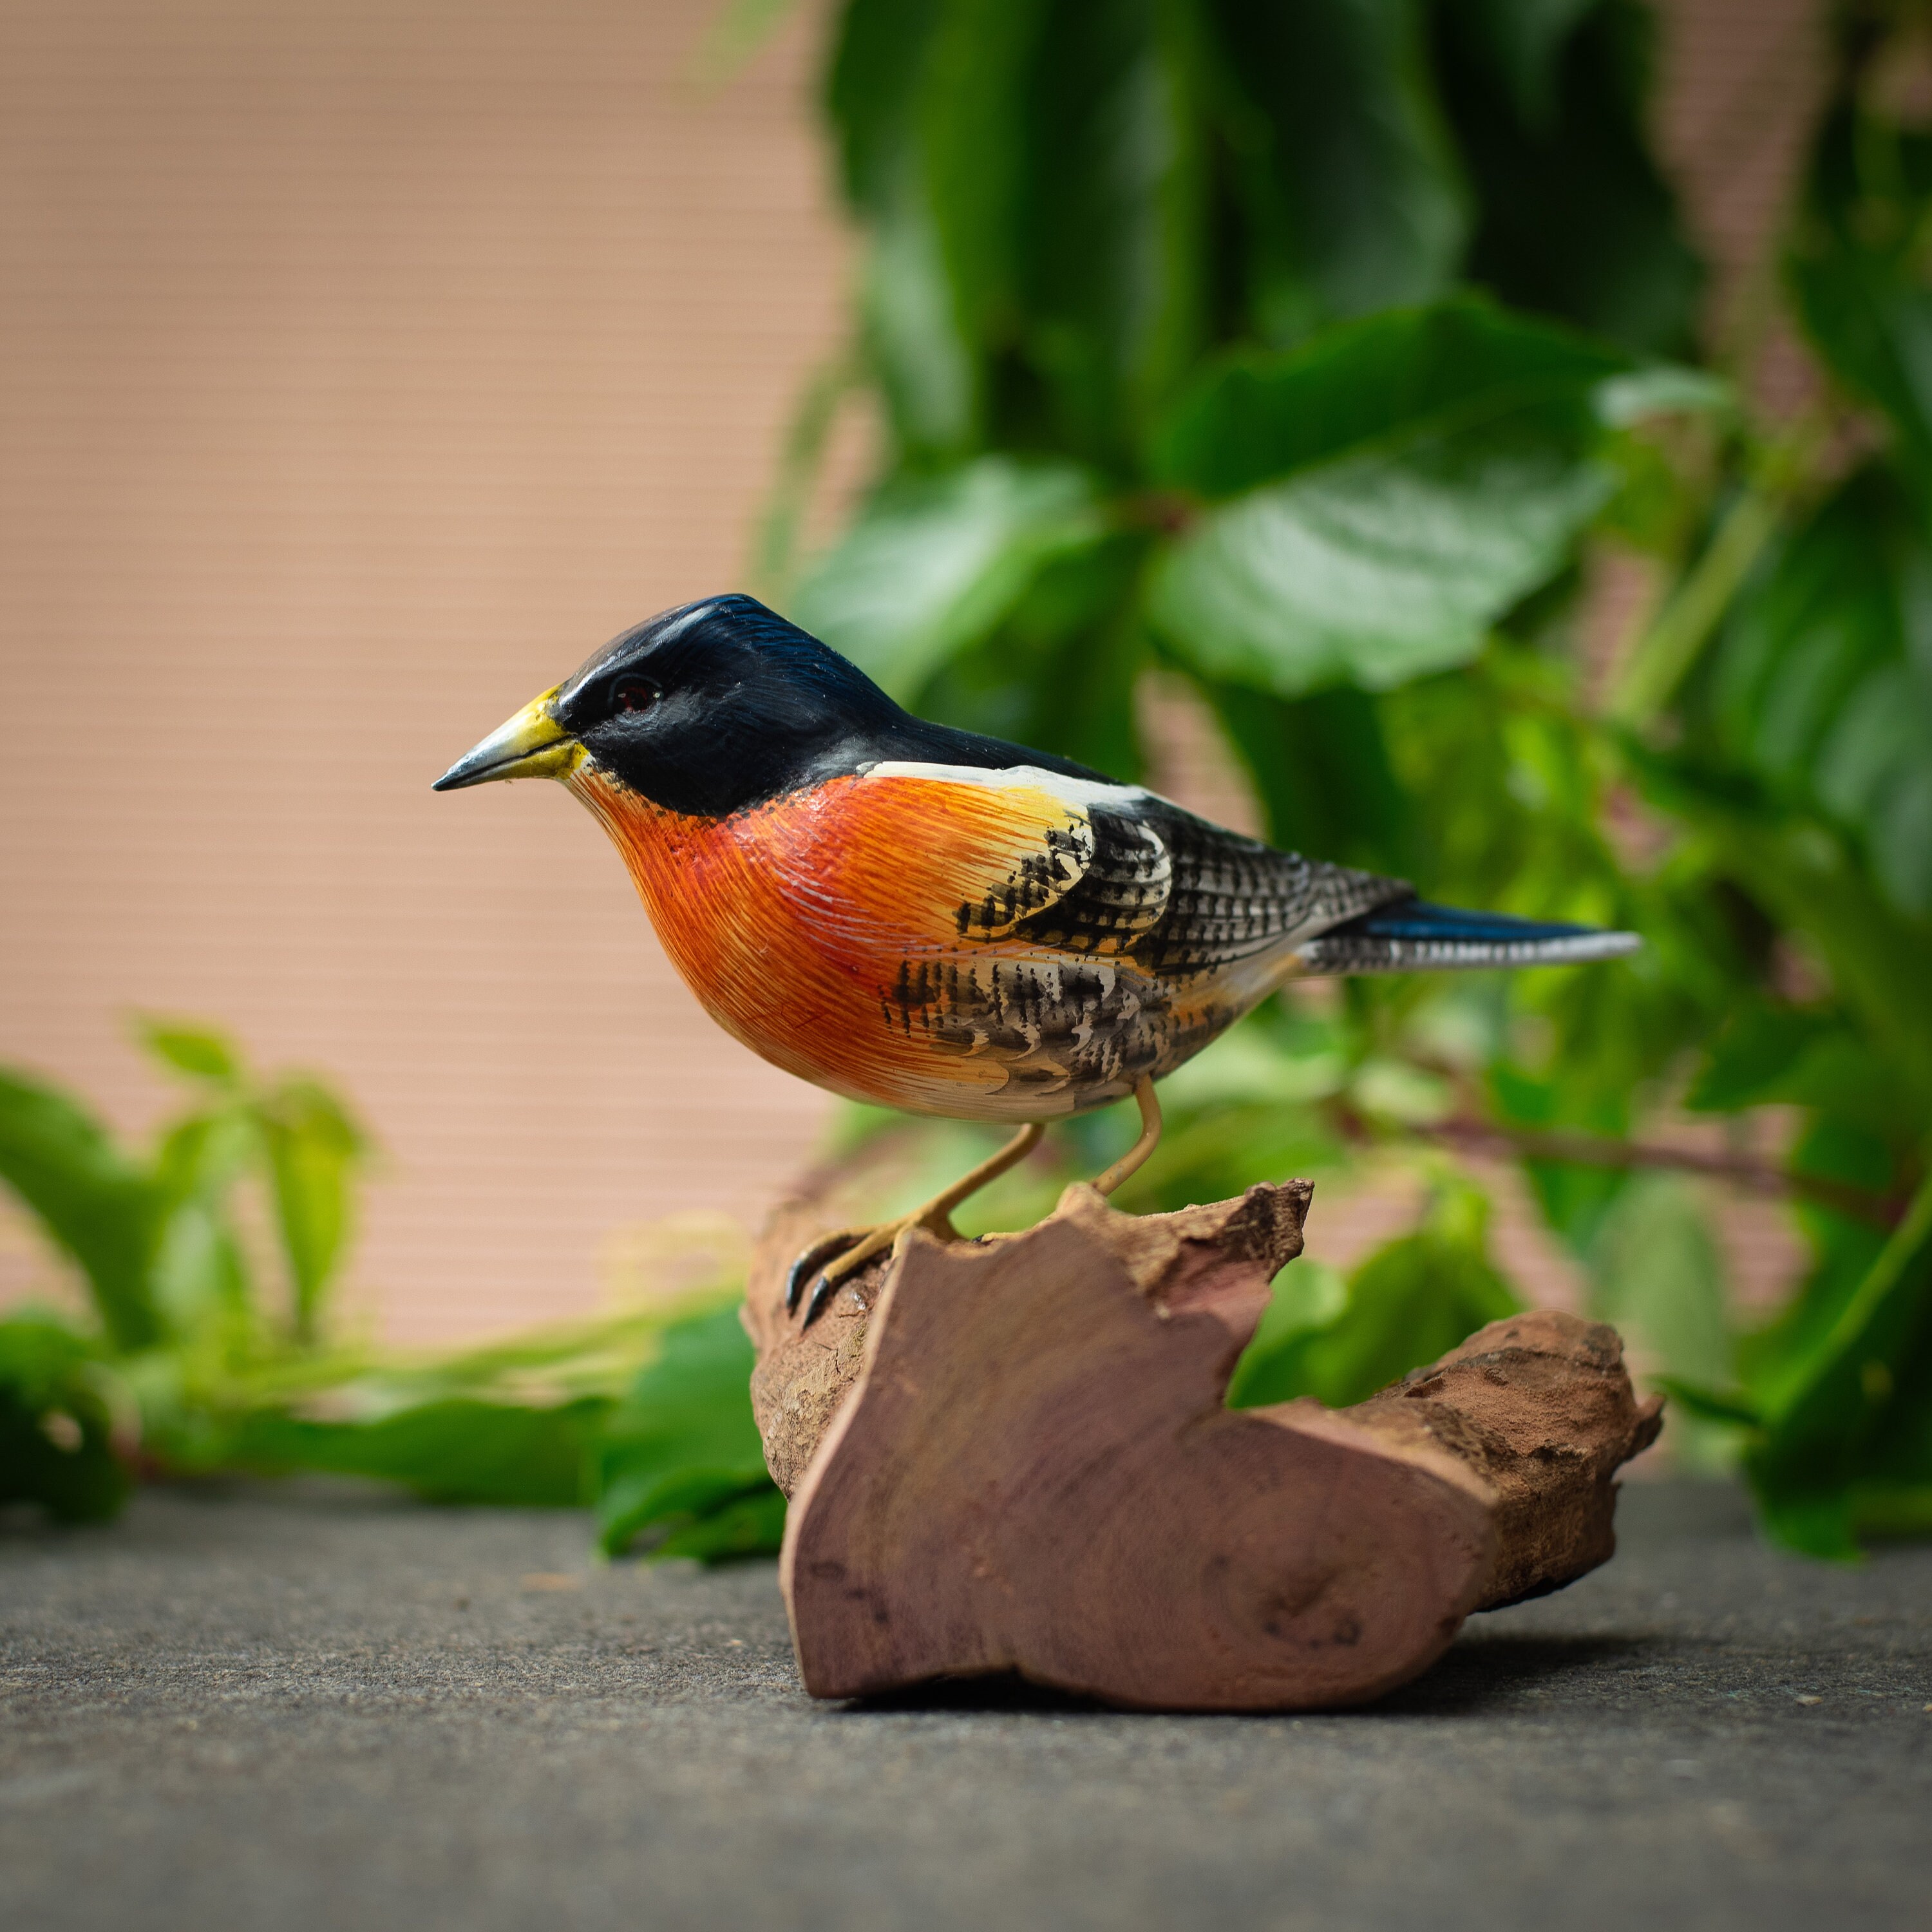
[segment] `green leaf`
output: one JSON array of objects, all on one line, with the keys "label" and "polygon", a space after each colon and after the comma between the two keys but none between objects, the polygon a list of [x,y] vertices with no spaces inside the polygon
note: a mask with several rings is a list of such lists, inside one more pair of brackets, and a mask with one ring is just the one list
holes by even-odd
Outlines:
[{"label": "green leaf", "polygon": [[218,1206],[260,1152],[259,1124],[245,1100],[224,1100],[208,1108],[195,1110],[172,1121],[160,1136],[153,1163],[156,1184],[170,1211],[180,1203],[191,1199]]},{"label": "green leaf", "polygon": [[896,191],[902,158],[910,137],[914,94],[944,0],[847,0],[838,16],[826,80],[825,110],[837,139],[844,191],[855,208],[876,215],[889,207]]},{"label": "green leaf", "polygon": [[650,1552],[658,1561],[681,1557],[710,1564],[773,1554],[782,1546],[786,1513],[786,1499],[776,1486],[768,1482],[670,1529]]},{"label": "green leaf", "polygon": [[1097,543],[1104,529],[1093,478],[1076,465],[986,457],[936,478],[907,478],[878,493],[844,539],[801,584],[789,615],[856,662],[902,700],[910,700],[950,657],[986,635],[1012,611],[1047,564]]},{"label": "green leaf", "polygon": [[1694,1111],[1726,1112],[1759,1104],[1769,1095],[1788,1099],[1789,1082],[1810,1049],[1833,1032],[1832,1020],[1826,1014],[1753,1003],[1734,1016],[1712,1045],[1686,1097],[1686,1105]]},{"label": "green leaf", "polygon": [[1900,1081],[1908,1083],[1920,1109],[1932,1105],[1932,986],[1922,966],[1932,946],[1932,923],[1904,916],[1849,859],[1841,844],[1816,824],[1792,814],[1770,811],[1719,774],[1648,754],[1633,742],[1625,744],[1624,756],[1648,800],[1698,828],[1722,872],[1736,880],[1784,928],[1804,934],[1828,968],[1838,995]]},{"label": "green leaf", "polygon": [[1472,659],[1493,622],[1562,566],[1578,532],[1612,494],[1613,473],[1595,454],[1605,430],[1592,405],[1597,386],[1628,366],[1617,352],[1470,300],[1350,324],[1285,356],[1238,355],[1217,366],[1178,407],[1160,441],[1166,480],[1213,496],[1246,490],[1209,510],[1168,553],[1152,578],[1149,616],[1176,652],[1204,676],[1298,697],[1339,683],[1378,690]]},{"label": "green leaf", "polygon": [[921,170],[918,191],[933,223],[960,328],[975,351],[983,352],[1012,339],[1020,299],[1020,225],[1031,181],[1027,111],[1029,82],[1050,9],[1046,0],[943,0],[920,76],[915,106]]},{"label": "green leaf", "polygon": [[74,1259],[86,1276],[98,1312],[117,1348],[130,1351],[150,1345],[160,1334],[149,1274],[158,1236],[160,1203],[153,1180],[117,1144],[105,1128],[70,1097],[21,1073],[0,1072],[0,1174],[34,1214],[49,1239]]},{"label": "green leaf", "polygon": [[605,1423],[597,1465],[597,1506],[599,1546],[611,1556],[622,1554],[643,1535],[658,1533],[657,1554],[740,1555],[776,1547],[784,1512],[768,1476],[748,1391],[754,1354],[732,1304],[688,1318],[666,1330],[659,1358],[645,1369]]},{"label": "green leaf", "polygon": [[[1596,396],[1598,414],[1610,428],[1628,429],[1659,418],[1688,415],[1724,418],[1736,416],[1740,400],[1736,386],[1720,376],[1676,363],[1656,363],[1611,377],[1598,387]],[[1679,478],[1675,487],[1682,490],[1687,484]]]},{"label": "green leaf", "polygon": [[1582,19],[1595,8],[1599,0],[1463,0],[1448,16],[1504,86],[1516,118],[1526,126],[1545,130],[1556,118],[1562,55],[1567,42]]},{"label": "green leaf", "polygon": [[[1490,1094],[1498,1114],[1505,1121],[1533,1128],[1568,1127],[1610,1137],[1628,1130],[1627,1109],[1592,1094],[1567,1066],[1550,1078],[1539,1078],[1504,1061],[1490,1068]],[[1588,1256],[1606,1220],[1629,1182],[1628,1173],[1606,1167],[1542,1160],[1525,1160],[1522,1167],[1549,1224],[1579,1257]]]},{"label": "green leaf", "polygon": [[260,1100],[256,1109],[268,1159],[277,1222],[293,1294],[293,1328],[298,1340],[313,1341],[323,1298],[350,1232],[355,1172],[366,1148],[363,1136],[338,1099],[316,1082],[290,1079]]},{"label": "green leaf", "polygon": [[233,1042],[214,1029],[143,1018],[136,1023],[140,1040],[152,1056],[173,1070],[215,1085],[232,1087],[239,1083],[244,1072]]},{"label": "green leaf", "polygon": [[1324,1322],[1310,1302],[1318,1288],[1298,1291],[1297,1304],[1282,1321],[1286,1336],[1270,1347],[1251,1348],[1238,1366],[1240,1406],[1252,1406],[1311,1395],[1331,1407],[1356,1403],[1457,1346],[1486,1324],[1520,1311],[1521,1304],[1487,1259],[1487,1201],[1467,1184],[1444,1179],[1418,1228],[1374,1252],[1349,1276],[1346,1304]]},{"label": "green leaf", "polygon": [[1700,1420],[1729,1427],[1754,1430],[1762,1425],[1762,1412],[1748,1394],[1739,1390],[1714,1389],[1675,1376],[1660,1375],[1651,1378],[1655,1388],[1666,1395],[1671,1402]]},{"label": "green leaf", "polygon": [[1491,625],[1561,566],[1576,535],[1607,498],[1612,484],[1607,470],[1579,459],[1559,424],[1519,416],[1461,430],[1419,434],[1396,449],[1364,454],[1255,492],[1210,512],[1171,552],[1154,580],[1149,616],[1174,650],[1202,674],[1297,697],[1342,683],[1376,691],[1470,662],[1480,652]]},{"label": "green leaf", "polygon": [[242,1467],[274,1471],[305,1468],[397,1483],[432,1502],[512,1507],[576,1507],[591,1501],[592,1455],[610,1402],[606,1398],[589,1397],[554,1406],[531,1406],[455,1398],[425,1403],[369,1421],[321,1420],[266,1411],[243,1418],[225,1446],[225,1460]]},{"label": "green leaf", "polygon": [[1225,732],[1247,766],[1266,814],[1269,837],[1277,847],[1406,878],[1415,872],[1420,849],[1417,801],[1394,771],[1376,699],[1346,686],[1289,700],[1246,687],[1216,683],[1206,694]]},{"label": "green leaf", "polygon": [[873,242],[862,273],[860,307],[864,339],[900,442],[915,452],[957,451],[970,439],[975,417],[976,375],[973,356],[963,335],[932,207],[926,192],[918,116],[921,88],[943,10],[942,0],[848,0],[839,20],[826,84],[826,110],[838,137],[844,188],[850,202],[872,230]]},{"label": "green leaf", "polygon": [[1852,1489],[1852,1514],[1856,1534],[1870,1539],[1932,1533],[1932,1307],[1922,1308],[1915,1335],[1884,1367],[1892,1384],[1888,1399],[1862,1460],[1863,1466]]},{"label": "green leaf", "polygon": [[56,1322],[33,1316],[0,1320],[0,1504],[25,1503],[38,1506],[56,1522],[103,1522],[118,1514],[131,1486],[128,1472],[112,1449],[109,1413],[90,1376],[94,1352],[86,1341]]},{"label": "green leaf", "polygon": [[152,1273],[154,1300],[170,1340],[177,1348],[214,1352],[224,1360],[238,1360],[260,1340],[254,1281],[230,1210],[232,1190],[263,1156],[261,1130],[253,1106],[245,1096],[226,1094],[212,1106],[178,1119],[161,1135],[154,1169],[162,1210]]},{"label": "green leaf", "polygon": [[1478,298],[1460,296],[1427,306],[1397,310],[1329,329],[1288,353],[1236,350],[1213,362],[1172,409],[1155,452],[1157,478],[1166,484],[1220,499],[1312,468],[1557,402],[1579,406],[1576,428],[1587,434],[1590,422],[1582,408],[1605,382],[1632,372],[1632,360],[1623,352]]},{"label": "green leaf", "polygon": [[[1733,1382],[1734,1366],[1728,1322],[1723,1258],[1695,1186],[1680,1175],[1652,1172],[1635,1176],[1614,1201],[1592,1246],[1592,1314],[1615,1325],[1637,1345],[1650,1364],[1682,1383],[1722,1388]],[[1721,1467],[1728,1461],[1724,1446],[1691,1431],[1679,1446],[1693,1464]]]},{"label": "green leaf", "polygon": [[1932,134],[1888,124],[1851,98],[1835,103],[1818,138],[1786,271],[1809,338],[1845,388],[1880,411],[1893,433],[1897,456],[1924,501],[1932,496],[1932,286],[1926,272],[1924,236],[1932,206]]},{"label": "green leaf", "polygon": [[[1813,1251],[1813,1267],[1796,1294],[1765,1325],[1738,1336],[1740,1381],[1760,1412],[1768,1415],[1784,1409],[1808,1382],[1822,1351],[1884,1249],[1886,1232],[1816,1204],[1805,1203],[1794,1214]],[[1892,1178],[1888,1150],[1834,1120],[1817,1120],[1802,1134],[1788,1158],[1792,1172],[1883,1192]]]},{"label": "green leaf", "polygon": [[917,706],[922,716],[1057,754],[1130,782],[1142,772],[1135,679],[1148,656],[1146,641],[1133,608],[1148,538],[1141,532],[1120,530],[1092,545],[1048,560],[1008,614],[985,638],[954,653],[921,690]]},{"label": "green leaf", "polygon": [[860,302],[863,338],[898,440],[904,448],[927,458],[955,456],[970,444],[976,430],[977,404],[976,367],[953,312],[952,293],[928,208],[908,190],[879,224],[863,273]]},{"label": "green leaf", "polygon": [[1909,1144],[1923,1130],[1923,1108],[1898,1069],[1840,1014],[1748,1002],[1742,1006],[1715,1039],[1684,1100],[1691,1111],[1731,1114],[1760,1106],[1792,1106],[1817,1110],[1886,1138]]},{"label": "green leaf", "polygon": [[1467,274],[1515,305],[1562,317],[1606,338],[1652,353],[1680,354],[1690,350],[1703,272],[1682,229],[1673,195],[1646,142],[1652,64],[1650,10],[1623,0],[1458,0],[1436,9],[1438,70],[1444,104],[1480,211],[1466,264]]},{"label": "green leaf", "polygon": [[1842,1486],[1786,1490],[1756,1484],[1753,1485],[1763,1528],[1772,1540],[1790,1550],[1823,1561],[1853,1563],[1863,1554],[1857,1540],[1852,1490]]},{"label": "green leaf", "polygon": [[[1198,353],[1202,325],[1203,173],[1190,107],[1180,11],[1164,0],[1049,0],[1027,82],[1028,172],[1021,209],[1023,352],[1046,387],[1064,446],[1098,461],[1125,466],[1138,449],[1140,429]],[[983,130],[979,130],[975,172],[984,175]]]},{"label": "green leaf", "polygon": [[1774,1534],[1810,1553],[1840,1558],[1856,1553],[1852,1493],[1900,1394],[1901,1372],[1925,1335],[1932,1300],[1932,1179],[1922,1184],[1906,1216],[1773,1405],[1768,1402],[1764,1438],[1748,1456],[1747,1468]]},{"label": "green leaf", "polygon": [[1409,0],[1334,0],[1319,6],[1283,6],[1272,0],[1207,0],[1201,11],[1212,50],[1214,86],[1209,109],[1228,156],[1241,224],[1232,265],[1244,278],[1249,324],[1262,340],[1286,344],[1328,321],[1439,294],[1453,278],[1468,225],[1464,194],[1432,94],[1416,6]]},{"label": "green leaf", "polygon": [[[1231,1198],[1256,1183],[1336,1167],[1343,1154],[1331,1126],[1314,1108],[1292,1104],[1292,1090],[1263,1102],[1250,1100],[1174,1111],[1162,1145],[1162,1158],[1132,1178],[1120,1190],[1121,1205],[1134,1213],[1175,1211],[1204,1200]],[[1124,1150],[1128,1136],[1123,1132],[1103,1150],[1101,1160]],[[1098,1171],[1100,1160],[1087,1165],[1088,1174]],[[1323,1070],[1309,1069],[1318,1080]]]},{"label": "green leaf", "polygon": [[1855,1535],[1862,1540],[1915,1540],[1932,1538],[1932,1481],[1907,1484],[1862,1483],[1855,1486],[1850,1495],[1850,1510]]},{"label": "green leaf", "polygon": [[1870,464],[1852,476],[1779,546],[1732,612],[1690,712],[1718,754],[1758,776],[1781,802],[1819,814],[1853,835],[1893,904],[1910,915],[1932,916],[1932,558],[1910,503],[1886,473]]},{"label": "green leaf", "polygon": [[254,1282],[246,1257],[223,1202],[198,1197],[172,1204],[166,1217],[152,1269],[154,1300],[164,1319],[168,1339],[178,1351],[198,1352],[211,1349],[224,1359],[236,1360],[259,1340]]}]

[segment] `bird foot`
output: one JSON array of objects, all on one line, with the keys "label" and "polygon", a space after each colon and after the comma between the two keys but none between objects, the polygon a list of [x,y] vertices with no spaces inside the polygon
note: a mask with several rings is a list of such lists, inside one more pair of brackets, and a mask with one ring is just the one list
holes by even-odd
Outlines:
[{"label": "bird foot", "polygon": [[820,1236],[801,1252],[792,1264],[787,1277],[785,1306],[788,1314],[796,1312],[802,1298],[806,1305],[801,1328],[809,1328],[827,1306],[840,1286],[857,1274],[879,1254],[894,1245],[901,1234],[917,1226],[946,1241],[959,1238],[947,1215],[928,1208],[873,1227],[841,1228]]}]

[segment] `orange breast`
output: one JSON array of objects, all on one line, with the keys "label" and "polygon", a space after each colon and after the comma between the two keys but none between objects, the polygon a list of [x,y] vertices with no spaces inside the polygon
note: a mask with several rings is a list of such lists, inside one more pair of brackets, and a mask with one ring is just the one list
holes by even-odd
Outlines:
[{"label": "orange breast", "polygon": [[568,781],[617,844],[667,952],[712,1018],[761,1055],[794,1074],[839,1093],[912,1111],[969,1118],[1046,1118],[1096,1100],[1042,1082],[1023,1097],[1006,1064],[968,1049],[937,1050],[930,1030],[916,1024],[907,986],[940,972],[983,970],[1004,949],[986,943],[963,948],[959,909],[1040,849],[1046,826],[1070,822],[1066,806],[1049,794],[900,777],[837,779],[720,821],[665,812],[586,766]]}]

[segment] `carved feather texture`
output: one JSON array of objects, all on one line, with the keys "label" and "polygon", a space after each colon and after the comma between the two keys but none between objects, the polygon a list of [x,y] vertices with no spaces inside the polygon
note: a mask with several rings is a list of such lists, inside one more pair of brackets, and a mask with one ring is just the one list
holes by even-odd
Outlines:
[{"label": "carved feather texture", "polygon": [[1002,1120],[1047,1119],[1124,1098],[1142,1075],[1170,1072],[1298,970],[1328,969],[1320,935],[1346,928],[1346,950],[1378,964],[1396,944],[1350,923],[1416,902],[1405,883],[1285,854],[1203,820],[1144,790],[1042,770],[880,763],[718,819],[674,814],[587,767],[570,782],[617,842],[669,954],[712,1016],[767,1059],[833,1090],[914,1112]]}]

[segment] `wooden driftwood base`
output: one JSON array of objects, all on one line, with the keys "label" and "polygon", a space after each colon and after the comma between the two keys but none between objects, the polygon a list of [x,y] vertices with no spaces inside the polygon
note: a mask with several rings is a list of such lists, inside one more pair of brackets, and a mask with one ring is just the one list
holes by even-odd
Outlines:
[{"label": "wooden driftwood base", "polygon": [[1545,1311],[1492,1324],[1438,1362],[1351,1409],[1330,1412],[1309,1400],[1237,1413],[1222,1406],[1229,1373],[1259,1320],[1274,1273],[1299,1251],[1311,1187],[1298,1181],[1173,1215],[1132,1217],[1075,1186],[1048,1220],[1020,1234],[949,1246],[919,1234],[853,1281],[809,1330],[783,1310],[784,1268],[819,1226],[806,1203],[778,1216],[754,1263],[745,1313],[759,1354],[752,1394],[772,1474],[792,1498],[781,1574],[806,1686],[824,1697],[880,1694],[932,1678],[1006,1671],[1128,1706],[1225,1710],[1322,1707],[1368,1700],[1414,1676],[1443,1652],[1469,1612],[1561,1586],[1612,1554],[1615,1469],[1656,1436],[1660,1402],[1635,1400],[1614,1330]]}]

